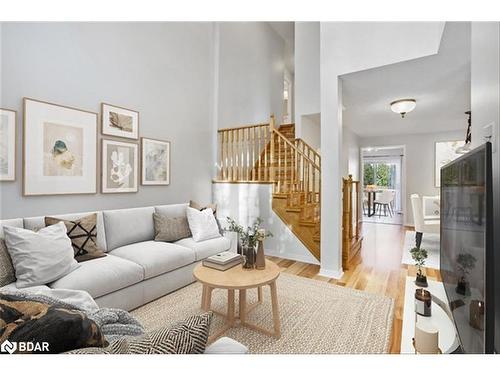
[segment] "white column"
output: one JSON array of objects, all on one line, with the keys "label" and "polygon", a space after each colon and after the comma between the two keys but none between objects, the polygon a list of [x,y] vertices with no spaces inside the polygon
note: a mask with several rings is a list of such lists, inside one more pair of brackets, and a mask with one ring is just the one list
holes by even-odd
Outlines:
[{"label": "white column", "polygon": [[[342,264],[341,233],[341,180],[338,176],[341,176],[342,133],[341,104],[341,85],[333,62],[334,56],[334,48],[327,38],[321,38],[320,51],[320,67],[321,138],[322,161],[321,202],[321,262],[320,275],[338,279],[343,275]],[[323,23],[320,28],[323,29]]]}]

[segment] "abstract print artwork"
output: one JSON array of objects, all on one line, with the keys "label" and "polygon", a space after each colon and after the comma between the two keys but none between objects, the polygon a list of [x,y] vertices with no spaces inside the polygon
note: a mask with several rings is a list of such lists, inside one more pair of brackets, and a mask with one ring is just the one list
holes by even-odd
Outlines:
[{"label": "abstract print artwork", "polygon": [[83,155],[83,130],[78,127],[71,126],[49,122],[43,123],[43,143],[44,153],[43,176],[82,176],[83,171],[82,167]]},{"label": "abstract print artwork", "polygon": [[106,139],[103,139],[102,144],[102,193],[114,193],[137,192],[138,188],[138,145],[133,143],[115,141]]},{"label": "abstract print artwork", "polygon": [[142,167],[141,171],[142,179],[142,185],[168,185],[170,182],[170,142],[146,138],[141,138],[142,161]]},{"label": "abstract print artwork", "polygon": [[5,109],[0,109],[0,181],[15,181],[16,153],[16,139],[17,135],[16,118],[16,111]]},{"label": "abstract print artwork", "polygon": [[24,195],[79,194],[96,194],[97,130],[97,113],[26,98],[24,98]]},{"label": "abstract print artwork", "polygon": [[464,145],[464,140],[458,141],[443,141],[435,143],[435,186],[440,188],[440,171],[443,166],[449,163],[457,158],[461,155],[456,152],[458,148]]},{"label": "abstract print artwork", "polygon": [[124,108],[111,105],[110,104],[102,103],[102,132],[104,135],[108,135],[133,139],[138,139],[139,113],[135,111]]}]

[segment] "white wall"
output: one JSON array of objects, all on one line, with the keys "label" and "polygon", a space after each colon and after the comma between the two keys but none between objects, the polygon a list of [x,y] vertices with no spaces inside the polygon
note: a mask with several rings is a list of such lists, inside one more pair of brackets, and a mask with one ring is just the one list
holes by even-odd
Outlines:
[{"label": "white wall", "polygon": [[217,205],[217,214],[222,224],[227,216],[231,217],[244,226],[252,225],[257,217],[263,218],[264,222],[262,226],[273,233],[273,237],[266,239],[265,244],[265,250],[266,254],[313,264],[318,264],[318,261],[313,257],[309,251],[274,212],[272,209],[272,184],[235,184],[215,183],[213,186],[213,200]]},{"label": "white wall", "polygon": [[218,24],[219,28],[218,86],[217,115],[218,128],[237,127],[235,126],[268,122],[270,115],[274,112],[277,123],[281,123],[283,100],[283,86],[285,62],[284,40],[265,22],[223,22]]},{"label": "white wall", "polygon": [[351,174],[354,180],[360,180],[360,137],[356,133],[345,127],[342,136],[342,165],[343,163],[342,172],[344,178]]},{"label": "white wall", "polygon": [[299,137],[296,132],[296,137],[304,140],[308,145],[317,150],[320,150],[321,144],[321,119],[320,114],[315,114],[311,115],[301,115],[301,133]]},{"label": "white wall", "polygon": [[435,186],[435,174],[434,170],[435,162],[435,142],[439,141],[462,140],[465,138],[465,125],[463,131],[408,135],[404,135],[360,138],[360,146],[363,148],[367,147],[394,146],[405,145],[405,154],[403,160],[403,176],[406,180],[406,193],[404,211],[404,225],[413,225],[413,213],[412,213],[410,196],[414,193],[421,195],[432,196],[439,194],[439,188]]},{"label": "white wall", "polygon": [[18,111],[18,129],[22,129],[22,97],[29,97],[98,112],[102,101],[140,111],[140,136],[167,140],[171,142],[171,184],[167,186],[139,186],[139,193],[120,194],[70,195],[35,197],[22,197],[22,131],[18,132],[17,182],[0,182],[0,217],[5,218],[139,206],[183,202],[193,199],[207,203],[211,197],[212,146],[207,140],[213,135],[210,126],[211,69],[212,27],[211,23],[154,23],[4,23],[2,27],[1,66],[1,83],[2,99],[0,106]]},{"label": "white wall", "polygon": [[[296,136],[305,139],[308,135],[304,134],[302,116],[314,114],[319,114],[320,110],[320,26],[319,22],[295,22],[295,110]],[[311,124],[303,124],[306,126]]]},{"label": "white wall", "polygon": [[342,113],[341,109],[342,86],[339,79],[340,75],[437,53],[445,22],[426,22],[410,23],[388,22],[320,22],[320,78],[322,174],[321,231],[322,235],[321,248],[321,274],[337,278],[342,275],[341,256],[341,188],[342,164]]}]

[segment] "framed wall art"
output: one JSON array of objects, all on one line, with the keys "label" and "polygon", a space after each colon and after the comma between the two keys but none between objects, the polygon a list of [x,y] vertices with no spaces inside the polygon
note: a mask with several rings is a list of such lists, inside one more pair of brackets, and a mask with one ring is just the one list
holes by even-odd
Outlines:
[{"label": "framed wall art", "polygon": [[0,181],[15,181],[16,175],[16,167],[17,133],[17,111],[0,108]]},{"label": "framed wall art", "polygon": [[443,141],[435,142],[435,187],[440,187],[440,168],[459,157],[461,155],[456,152],[458,148],[464,144],[464,140],[457,140],[455,141]]},{"label": "framed wall art", "polygon": [[129,193],[138,191],[138,145],[134,143],[123,142],[107,139],[102,139],[102,193]]},{"label": "framed wall art", "polygon": [[141,140],[141,185],[169,185],[170,181],[170,142],[147,138],[142,137]]},{"label": "framed wall art", "polygon": [[104,103],[101,104],[102,120],[102,134],[107,135],[132,139],[138,140],[139,136],[139,112],[124,108]]},{"label": "framed wall art", "polygon": [[97,140],[97,128],[98,114],[93,112],[27,98],[24,98],[23,147],[24,158],[23,163],[23,195],[91,194],[96,194]]}]

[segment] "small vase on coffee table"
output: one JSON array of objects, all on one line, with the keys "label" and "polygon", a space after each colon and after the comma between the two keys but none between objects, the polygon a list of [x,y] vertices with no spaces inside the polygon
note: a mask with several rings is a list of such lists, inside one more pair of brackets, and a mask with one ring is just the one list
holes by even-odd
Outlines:
[{"label": "small vase on coffee table", "polygon": [[256,258],[255,268],[259,270],[261,270],[265,269],[265,256],[264,252],[263,241],[258,241],[258,248]]}]

